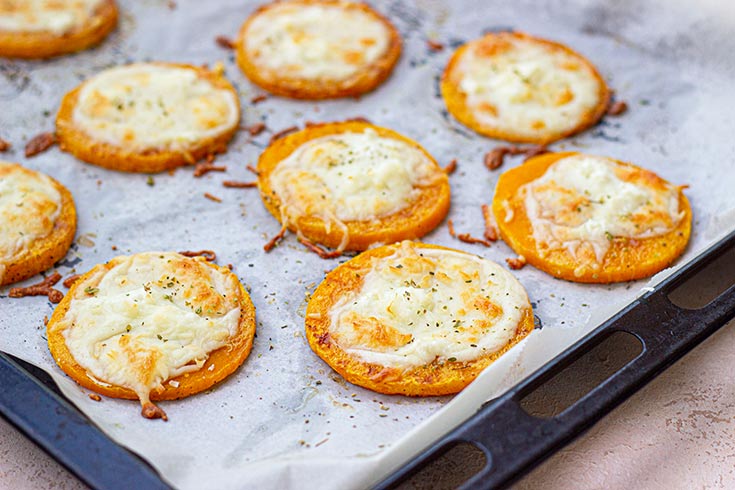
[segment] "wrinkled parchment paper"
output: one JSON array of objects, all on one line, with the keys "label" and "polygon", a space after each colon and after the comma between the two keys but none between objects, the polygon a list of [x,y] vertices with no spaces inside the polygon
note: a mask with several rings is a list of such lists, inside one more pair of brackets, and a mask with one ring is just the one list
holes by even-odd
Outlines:
[{"label": "wrinkled parchment paper", "polygon": [[[476,135],[450,119],[438,94],[438,78],[454,47],[487,31],[516,29],[564,42],[593,60],[630,109],[623,117],[607,119],[584,134],[554,145],[553,149],[586,151],[637,163],[678,184],[687,184],[694,212],[694,232],[681,266],[735,224],[734,168],[735,97],[732,85],[735,67],[727,5],[703,2],[695,9],[664,0],[610,2],[573,0],[538,2],[527,0],[480,1],[386,0],[371,2],[396,23],[405,38],[404,53],[392,77],[377,91],[362,98],[313,103],[271,98],[254,106],[249,99],[263,92],[248,82],[234,65],[232,53],[215,45],[216,35],[233,35],[258,2],[179,0],[173,10],[166,0],[121,1],[121,27],[98,49],[46,62],[0,61],[0,136],[14,143],[13,150],[0,157],[46,172],[68,186],[75,198],[79,214],[78,238],[69,253],[55,268],[65,276],[86,270],[117,255],[153,250],[216,250],[220,264],[230,263],[250,292],[257,309],[258,330],[253,352],[239,371],[210,391],[184,400],[162,403],[171,420],[167,423],[142,419],[136,402],[107,399],[95,403],[57,368],[48,352],[42,320],[54,310],[45,298],[8,299],[8,287],[0,289],[0,348],[50,371],[65,394],[112,438],[143,456],[173,485],[180,488],[361,488],[379,480],[416,452],[472,414],[481,403],[497,395],[546,362],[658,280],[599,286],[564,283],[529,267],[515,273],[527,289],[542,327],[484,372],[477,381],[457,397],[417,399],[381,395],[347,384],[309,350],[302,331],[306,295],[340,259],[325,261],[308,252],[291,237],[267,255],[261,245],[280,228],[263,207],[255,189],[223,189],[221,180],[253,180],[244,165],[256,162],[271,133],[307,121],[327,121],[362,116],[415,138],[444,165],[456,157],[460,168],[452,177],[452,218],[458,231],[482,235],[481,203],[490,203],[498,174],[482,167],[482,156],[498,143]],[[228,172],[194,179],[190,168],[153,176],[122,174],[93,167],[55,149],[29,160],[22,155],[23,143],[41,131],[51,131],[61,95],[101,69],[141,59],[211,64],[221,59],[241,95],[244,125],[265,121],[270,131],[251,139],[243,130],[216,163],[228,165]],[[501,241],[489,248],[453,241],[443,224],[424,241],[455,247],[500,262],[514,254]],[[433,53],[426,45],[427,38],[444,43],[445,50]],[[204,191],[223,199],[221,204],[203,198]],[[521,164],[512,158],[504,168]]]}]

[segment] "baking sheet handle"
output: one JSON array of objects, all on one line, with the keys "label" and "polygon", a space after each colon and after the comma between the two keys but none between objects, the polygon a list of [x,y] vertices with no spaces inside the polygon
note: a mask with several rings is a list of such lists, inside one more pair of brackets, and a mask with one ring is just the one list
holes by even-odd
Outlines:
[{"label": "baking sheet handle", "polygon": [[[485,453],[486,461],[484,468],[463,484],[462,489],[505,488],[570,442],[735,316],[735,284],[731,284],[726,290],[704,307],[692,310],[679,307],[671,302],[669,294],[716,259],[735,251],[735,231],[689,264],[671,276],[652,291],[642,296],[504,395],[487,403],[480,411],[376,487],[380,489],[395,488],[441,457],[458,444],[471,443]],[[626,332],[637,337],[643,346],[640,354],[560,413],[549,417],[537,417],[526,412],[521,403],[523,399],[616,332]]]},{"label": "baking sheet handle", "polygon": [[171,490],[145,462],[111,440],[68,402],[22,368],[8,356],[0,352],[0,415],[37,444],[90,487],[102,489],[130,489]]}]

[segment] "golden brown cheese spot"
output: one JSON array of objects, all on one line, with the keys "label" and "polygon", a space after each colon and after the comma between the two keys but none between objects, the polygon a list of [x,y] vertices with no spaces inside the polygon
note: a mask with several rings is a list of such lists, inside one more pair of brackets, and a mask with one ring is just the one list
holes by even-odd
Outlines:
[{"label": "golden brown cheese spot", "polygon": [[364,59],[363,53],[359,51],[346,51],[343,56],[343,58],[347,63],[356,65],[362,63]]},{"label": "golden brown cheese spot", "polygon": [[344,320],[351,325],[352,335],[341,335],[337,331],[334,336],[341,345],[348,347],[352,347],[367,346],[378,351],[390,348],[398,348],[408,343],[412,338],[412,334],[403,334],[397,330],[381,322],[374,317],[363,317],[353,312],[347,316]]},{"label": "golden brown cheese spot", "polygon": [[212,287],[212,280],[207,267],[202,263],[182,258],[172,260],[170,269],[176,271],[175,276],[167,274],[159,278],[158,284],[163,288],[168,287],[175,287],[179,284],[188,286],[179,288],[185,299],[190,300],[193,310],[201,309],[203,315],[217,315],[236,306],[235,297],[231,295],[229,299],[224,296],[217,290]]},{"label": "golden brown cheese spot", "polygon": [[505,39],[498,37],[487,37],[479,40],[477,43],[475,48],[478,56],[490,58],[500,55],[512,49],[512,43]]},{"label": "golden brown cheese spot", "polygon": [[156,369],[158,362],[161,358],[161,353],[155,350],[147,348],[143,343],[132,339],[131,335],[121,335],[119,343],[122,353],[127,357],[127,362],[137,377],[137,382],[143,386],[149,386],[155,383]]}]

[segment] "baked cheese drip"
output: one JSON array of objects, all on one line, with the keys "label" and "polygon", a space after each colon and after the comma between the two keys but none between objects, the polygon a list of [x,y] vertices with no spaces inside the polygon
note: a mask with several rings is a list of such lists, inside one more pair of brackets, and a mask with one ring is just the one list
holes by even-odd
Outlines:
[{"label": "baked cheese drip", "polygon": [[586,267],[599,270],[612,241],[618,237],[637,239],[659,236],[673,230],[685,216],[680,210],[679,189],[659,179],[653,174],[643,169],[625,166],[607,158],[585,155],[574,155],[559,160],[549,167],[543,176],[521,187],[519,192],[523,199],[526,213],[532,225],[534,239],[542,253],[560,249],[568,250],[571,255],[582,262],[580,272]]},{"label": "baked cheese drip", "polygon": [[229,130],[238,123],[239,113],[235,97],[230,91],[216,87],[209,81],[199,76],[196,70],[182,67],[152,64],[134,64],[105,70],[82,85],[73,115],[73,122],[95,139],[126,148],[140,150],[152,149],[185,150],[195,143],[204,139],[215,137]]},{"label": "baked cheese drip", "polygon": [[471,43],[458,62],[459,87],[466,95],[466,103],[476,120],[482,124],[505,130],[526,137],[537,137],[551,133],[572,130],[590,113],[595,110],[600,101],[600,84],[591,67],[579,57],[556,46],[512,36],[498,36],[491,38],[484,38]]},{"label": "baked cheese drip", "polygon": [[239,287],[235,277],[211,268],[199,258],[194,259],[167,252],[150,252],[115,259],[111,269],[100,267],[97,272],[80,284],[66,314],[59,324],[68,349],[77,363],[85,369],[94,381],[129,388],[135,392],[143,405],[148,404],[151,390],[162,389],[163,381],[201,368],[211,352],[226,345],[227,341],[238,332],[240,318]]},{"label": "baked cheese drip", "polygon": [[15,32],[50,32],[57,35],[61,35],[70,32],[83,25],[91,18],[97,8],[102,4],[104,0],[1,0],[0,5],[0,31]]},{"label": "baked cheese drip", "polygon": [[0,282],[8,265],[21,255],[37,240],[47,236],[52,232],[62,207],[62,198],[53,181],[47,176],[11,163],[0,162]]},{"label": "baked cheese drip", "polygon": [[344,230],[343,248],[348,239],[345,221],[368,221],[395,213],[408,206],[421,191],[421,187],[432,183],[440,171],[429,157],[416,147],[397,139],[380,136],[372,129],[368,128],[361,133],[349,132],[320,137],[304,143],[277,165],[270,177],[270,185],[282,202],[281,208],[286,222],[297,224],[299,217],[310,216],[321,218],[328,226],[335,225]]},{"label": "baked cheese drip", "polygon": [[435,249],[414,249],[409,242],[403,242],[394,254],[386,258],[373,260],[372,268],[365,275],[361,288],[346,295],[330,311],[330,335],[344,351],[366,362],[403,369],[426,365],[437,359],[441,361],[470,361],[500,350],[514,337],[523,315],[530,306],[525,290],[511,274],[493,262],[465,253]]},{"label": "baked cheese drip", "polygon": [[245,51],[255,65],[277,72],[280,77],[315,80],[320,79],[340,80],[348,78],[379,59],[389,48],[390,32],[379,18],[346,2],[340,3],[309,4],[284,2],[268,8],[255,16],[243,37]]}]

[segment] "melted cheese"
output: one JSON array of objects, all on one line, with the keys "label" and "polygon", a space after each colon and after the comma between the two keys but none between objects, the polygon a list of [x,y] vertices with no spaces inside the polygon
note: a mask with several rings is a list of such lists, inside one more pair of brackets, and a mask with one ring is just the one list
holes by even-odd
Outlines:
[{"label": "melted cheese", "polygon": [[441,171],[428,156],[416,147],[398,139],[380,136],[372,129],[368,128],[361,133],[351,132],[330,135],[311,140],[300,146],[276,166],[270,177],[270,185],[282,202],[282,212],[289,223],[297,223],[300,216],[317,216],[329,225],[334,224],[345,229],[345,221],[368,221],[395,213],[408,206],[421,191],[420,187],[431,183]]},{"label": "melted cheese", "polygon": [[214,137],[232,129],[239,121],[239,112],[235,95],[230,91],[216,87],[209,81],[199,76],[195,69],[155,64],[134,64],[110,69],[97,75],[82,85],[73,116],[74,123],[94,138],[111,144],[137,150],[156,149],[185,150],[193,144],[201,140]]},{"label": "melted cheese", "polygon": [[53,181],[45,175],[22,167],[20,165],[0,162],[0,281],[7,266],[25,253],[36,240],[48,236],[53,230],[62,206],[62,198]]},{"label": "melted cheese", "polygon": [[240,318],[239,289],[236,277],[211,268],[201,258],[194,259],[167,252],[150,252],[114,259],[110,271],[102,267],[78,286],[65,316],[60,323],[67,346],[77,363],[86,369],[92,379],[128,388],[136,392],[143,403],[148,401],[151,390],[160,389],[166,380],[201,368],[212,351],[224,346],[231,337],[237,333]]},{"label": "melted cheese", "polygon": [[525,290],[509,272],[494,263],[470,254],[445,250],[416,248],[409,242],[402,242],[393,255],[382,259],[374,259],[371,269],[364,276],[362,287],[345,295],[330,311],[330,334],[342,349],[363,361],[396,368],[407,369],[428,364],[436,359],[443,360],[470,361],[500,350],[515,336],[523,315],[530,307]]},{"label": "melted cheese", "polygon": [[523,198],[526,213],[532,225],[534,238],[540,250],[546,253],[551,250],[566,249],[576,258],[594,269],[598,269],[610,247],[611,241],[618,237],[633,238],[644,238],[662,235],[674,229],[683,218],[684,213],[680,211],[679,189],[662,181],[649,171],[621,165],[610,159],[585,155],[573,155],[559,160],[549,167],[543,176],[521,187],[518,194]]},{"label": "melted cheese", "polygon": [[39,32],[46,31],[58,35],[62,35],[82,26],[89,21],[98,7],[102,4],[103,0],[2,0],[0,4],[0,31],[19,32]]},{"label": "melted cheese", "polygon": [[308,4],[283,2],[268,8],[255,16],[243,36],[245,52],[256,66],[272,70],[284,78],[341,80],[352,76],[379,59],[388,49],[390,33],[382,21],[374,15],[346,2],[342,3]]},{"label": "melted cheese", "polygon": [[460,89],[466,94],[466,103],[477,121],[482,124],[528,137],[536,137],[573,129],[600,104],[600,82],[596,78],[592,69],[585,60],[560,48],[521,38],[500,35],[492,38],[485,38],[472,42],[462,55],[457,65]]}]

